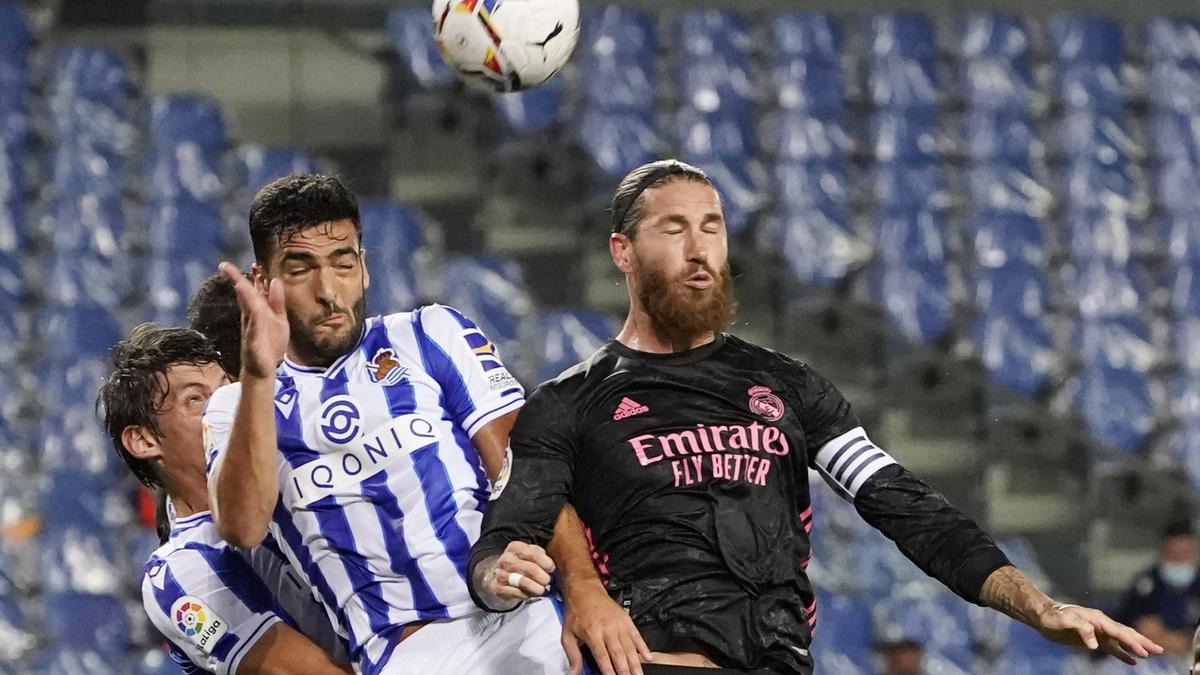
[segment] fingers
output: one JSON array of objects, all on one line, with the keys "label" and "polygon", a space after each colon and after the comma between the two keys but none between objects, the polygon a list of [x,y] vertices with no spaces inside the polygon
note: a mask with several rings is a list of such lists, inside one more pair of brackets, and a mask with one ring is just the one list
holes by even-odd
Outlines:
[{"label": "fingers", "polygon": [[544,570],[548,573],[553,573],[555,569],[555,565],[553,561],[541,546],[519,542],[511,542],[504,553],[510,553],[522,560],[534,563]]},{"label": "fingers", "polygon": [[587,636],[586,642],[596,663],[599,668],[602,675],[616,675],[613,663],[603,639],[603,635],[598,633]]},{"label": "fingers", "polygon": [[570,675],[578,675],[582,672],[583,658],[582,653],[579,647],[579,640],[573,635],[564,630],[561,640],[562,647],[567,656],[570,670]]},{"label": "fingers", "polygon": [[636,646],[628,631],[622,630],[618,636],[618,642],[625,662],[628,666],[628,672],[632,675],[643,675],[641,664],[641,659]]},{"label": "fingers", "polygon": [[524,581],[529,581],[534,588],[540,586],[543,593],[550,582],[550,575],[543,569],[535,563],[509,557],[502,555],[497,564],[497,578],[502,581],[507,582],[509,575],[514,572],[518,573],[525,577]]},{"label": "fingers", "polygon": [[1098,649],[1099,645],[1094,626],[1089,622],[1085,620],[1077,620],[1073,627],[1080,637],[1081,642],[1089,649],[1094,650]]},{"label": "fingers", "polygon": [[649,662],[652,657],[651,651],[631,619],[628,622],[628,630],[627,635],[629,635],[636,649],[642,660]]},{"label": "fingers", "polygon": [[1096,620],[1100,633],[1116,640],[1125,650],[1143,658],[1163,653],[1162,647],[1132,628],[1113,620],[1101,612],[1097,612],[1098,616]]},{"label": "fingers", "polygon": [[1123,648],[1118,640],[1110,636],[1104,636],[1099,640],[1100,651],[1110,655],[1127,664],[1132,666],[1136,665],[1137,660]]},{"label": "fingers", "polygon": [[269,281],[267,296],[268,305],[272,311],[276,316],[285,316],[286,313],[282,280],[278,278],[274,278]]}]

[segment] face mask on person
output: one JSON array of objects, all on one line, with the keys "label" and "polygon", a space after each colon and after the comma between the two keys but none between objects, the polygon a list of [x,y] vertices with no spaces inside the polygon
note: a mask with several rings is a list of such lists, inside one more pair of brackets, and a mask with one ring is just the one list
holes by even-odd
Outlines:
[{"label": "face mask on person", "polygon": [[1174,587],[1180,588],[1189,586],[1195,579],[1197,570],[1196,566],[1191,564],[1169,563],[1160,563],[1160,572],[1165,582]]}]

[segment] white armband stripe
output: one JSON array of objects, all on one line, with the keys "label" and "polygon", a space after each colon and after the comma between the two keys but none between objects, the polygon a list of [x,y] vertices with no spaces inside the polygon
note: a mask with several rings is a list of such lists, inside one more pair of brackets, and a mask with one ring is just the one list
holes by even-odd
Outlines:
[{"label": "white armband stripe", "polygon": [[857,427],[829,441],[818,451],[814,463],[827,480],[833,482],[852,499],[856,496],[858,489],[873,475],[880,469],[896,463],[892,457],[872,443],[862,427]]}]

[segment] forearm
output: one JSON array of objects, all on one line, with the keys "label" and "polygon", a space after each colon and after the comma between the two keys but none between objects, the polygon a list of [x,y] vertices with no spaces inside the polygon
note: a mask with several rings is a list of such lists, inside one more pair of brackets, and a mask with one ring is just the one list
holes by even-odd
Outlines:
[{"label": "forearm", "polygon": [[215,522],[222,537],[236,546],[247,548],[257,545],[265,536],[279,493],[277,469],[277,444],[273,401],[274,379],[247,377],[241,381],[241,392],[227,448],[215,470],[212,505]]},{"label": "forearm", "polygon": [[591,551],[583,525],[573,506],[567,504],[560,512],[555,524],[554,534],[547,548],[549,554],[556,564],[563,595],[569,599],[573,593],[599,590],[606,593],[591,556]]},{"label": "forearm", "polygon": [[1055,605],[1054,601],[1039,589],[1015,567],[1009,565],[993,571],[985,581],[981,590],[980,599],[983,604],[1035,628],[1039,626],[1039,617]]}]

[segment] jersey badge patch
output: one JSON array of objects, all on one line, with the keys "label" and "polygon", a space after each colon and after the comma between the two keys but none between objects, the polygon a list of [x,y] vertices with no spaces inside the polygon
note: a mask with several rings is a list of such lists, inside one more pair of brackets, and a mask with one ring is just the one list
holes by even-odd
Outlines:
[{"label": "jersey badge patch", "polygon": [[387,386],[396,384],[407,376],[409,370],[396,359],[394,350],[390,348],[379,348],[366,366],[372,382]]},{"label": "jersey badge patch", "polygon": [[784,413],[784,406],[782,400],[772,392],[770,388],[759,385],[750,388],[748,392],[749,396],[749,407],[750,411],[768,421],[774,422],[780,420]]},{"label": "jersey badge patch", "polygon": [[171,617],[182,635],[188,639],[205,653],[210,654],[219,640],[228,632],[228,625],[209,607],[198,598],[191,596],[182,596],[171,606]]}]

